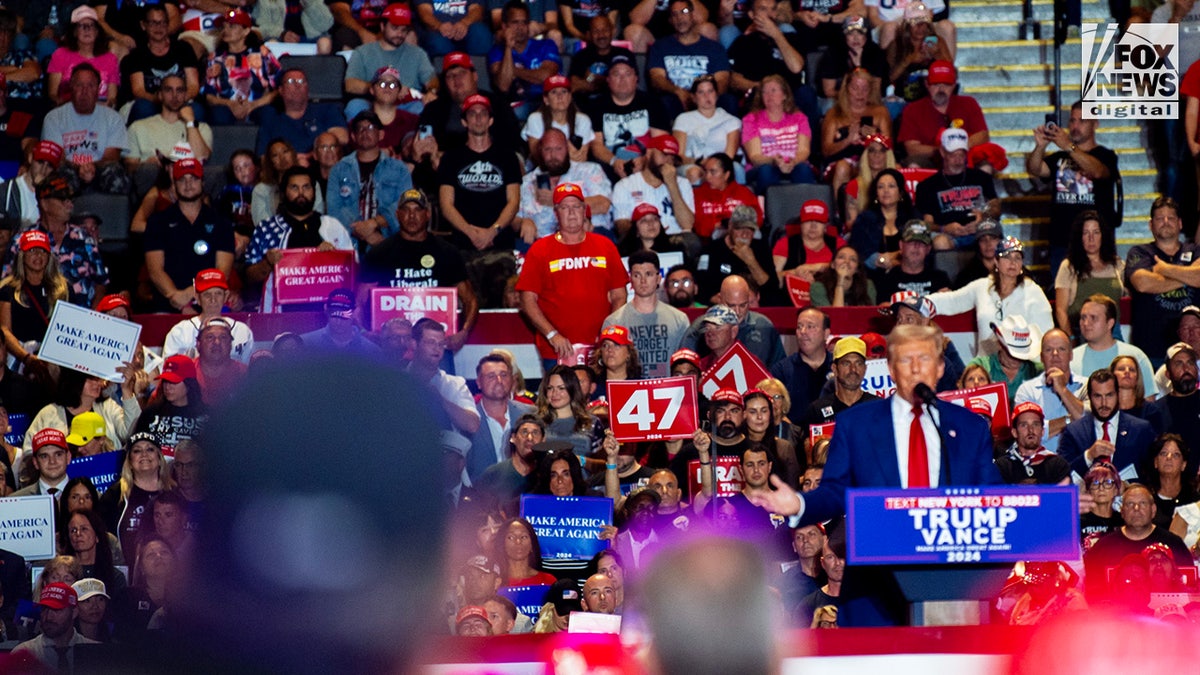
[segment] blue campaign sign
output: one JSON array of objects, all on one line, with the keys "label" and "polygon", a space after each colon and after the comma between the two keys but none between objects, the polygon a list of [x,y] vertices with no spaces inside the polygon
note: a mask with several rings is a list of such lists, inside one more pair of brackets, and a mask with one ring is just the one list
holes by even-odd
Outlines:
[{"label": "blue campaign sign", "polygon": [[68,465],[67,474],[69,478],[84,477],[89,477],[101,495],[106,488],[119,478],[124,457],[124,451],[113,451],[85,457],[73,458]]},{"label": "blue campaign sign", "polygon": [[1080,555],[1080,532],[1077,488],[1071,487],[1006,486],[921,489],[847,489],[847,559],[851,564],[868,565],[907,564],[1001,563],[1021,561],[1077,560]]},{"label": "blue campaign sign", "polygon": [[5,437],[5,441],[14,446],[21,447],[30,424],[30,419],[28,414],[22,413],[11,413],[9,416],[9,430]]},{"label": "blue campaign sign", "polygon": [[536,623],[547,592],[551,589],[551,585],[532,585],[528,586],[504,587],[497,592],[514,603],[519,613],[523,614]]},{"label": "blue campaign sign", "polygon": [[588,560],[598,552],[608,547],[608,542],[597,538],[604,526],[613,524],[613,503],[611,499],[600,497],[560,497],[545,495],[523,495],[521,501],[521,517],[529,521],[537,534],[543,558]]}]

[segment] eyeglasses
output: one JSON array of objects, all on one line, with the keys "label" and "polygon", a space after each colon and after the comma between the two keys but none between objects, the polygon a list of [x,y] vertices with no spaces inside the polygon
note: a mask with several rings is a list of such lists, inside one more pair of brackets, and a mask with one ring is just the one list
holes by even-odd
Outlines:
[{"label": "eyeglasses", "polygon": [[290,77],[285,79],[285,84],[300,85],[307,84],[307,80],[304,78]]},{"label": "eyeglasses", "polygon": [[1101,480],[1093,481],[1089,487],[1090,488],[1114,488],[1116,483],[1113,479],[1105,479]]},{"label": "eyeglasses", "polygon": [[379,82],[375,84],[384,89],[398,89],[401,85],[397,82]]},{"label": "eyeglasses", "polygon": [[339,146],[335,144],[326,144],[322,145],[318,145],[314,148],[318,151],[331,151],[338,150]]},{"label": "eyeglasses", "polygon": [[675,288],[682,287],[687,288],[693,286],[695,282],[693,279],[687,278],[689,279],[678,279],[670,280],[667,282],[670,287]]}]

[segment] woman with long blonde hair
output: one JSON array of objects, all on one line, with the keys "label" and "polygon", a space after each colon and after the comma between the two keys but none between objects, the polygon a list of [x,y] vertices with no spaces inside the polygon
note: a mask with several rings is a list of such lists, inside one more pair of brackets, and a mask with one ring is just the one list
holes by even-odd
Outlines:
[{"label": "woman with long blonde hair", "polygon": [[36,358],[36,348],[26,350],[26,344],[40,342],[49,326],[49,319],[57,302],[69,299],[69,286],[52,251],[48,234],[39,230],[28,230],[20,236],[19,250],[11,275],[0,281],[0,325],[9,354],[29,368],[44,369]]},{"label": "woman with long blonde hair", "polygon": [[851,179],[855,165],[859,161],[862,147],[872,135],[879,134],[886,137],[891,135],[891,117],[879,98],[879,88],[875,77],[863,68],[856,68],[845,74],[833,106],[825,115],[822,122],[822,153],[828,166],[827,175],[835,193]]},{"label": "woman with long blonde hair", "polygon": [[174,481],[156,436],[150,433],[138,432],[130,436],[127,452],[118,481],[109,486],[101,497],[98,509],[105,520],[108,530],[117,533],[123,551],[132,552],[137,550],[139,536],[146,530],[152,529],[152,523],[145,522],[149,502],[159,494],[174,488]]}]

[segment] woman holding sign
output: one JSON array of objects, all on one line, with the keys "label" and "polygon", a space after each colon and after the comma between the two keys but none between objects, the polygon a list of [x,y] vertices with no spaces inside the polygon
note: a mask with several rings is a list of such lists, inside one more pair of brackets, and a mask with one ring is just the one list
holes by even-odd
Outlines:
[{"label": "woman holding sign", "polygon": [[55,402],[42,408],[31,422],[24,441],[24,456],[30,456],[33,450],[33,437],[42,429],[55,428],[66,434],[70,431],[70,421],[87,412],[95,413],[103,419],[106,436],[113,447],[123,446],[131,428],[141,413],[140,400],[135,378],[127,377],[122,386],[123,399],[120,404],[104,394],[107,384],[105,380],[63,367],[59,373],[58,389]]}]

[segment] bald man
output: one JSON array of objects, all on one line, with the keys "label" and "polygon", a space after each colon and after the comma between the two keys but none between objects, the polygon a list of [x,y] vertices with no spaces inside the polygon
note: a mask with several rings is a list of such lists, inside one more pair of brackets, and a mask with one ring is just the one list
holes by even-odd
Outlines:
[{"label": "bald man", "polygon": [[[722,281],[718,295],[719,302],[731,308],[738,315],[737,340],[768,369],[774,364],[787,356],[782,344],[781,337],[769,319],[759,313],[750,310],[752,296],[750,287],[746,279],[738,275],[729,275]],[[708,351],[703,339],[703,316],[693,322],[685,334],[681,343],[681,348],[692,349],[703,355]]]}]

